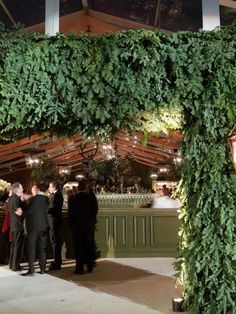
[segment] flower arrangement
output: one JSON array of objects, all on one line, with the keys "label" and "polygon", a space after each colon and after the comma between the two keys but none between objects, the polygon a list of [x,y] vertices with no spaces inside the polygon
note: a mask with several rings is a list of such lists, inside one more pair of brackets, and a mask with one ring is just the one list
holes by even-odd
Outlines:
[{"label": "flower arrangement", "polygon": [[5,210],[6,208],[5,206],[7,198],[8,198],[8,192],[9,192],[11,187],[11,183],[8,182],[1,179],[0,180],[0,210]]},{"label": "flower arrangement", "polygon": [[10,191],[11,185],[12,184],[4,180],[0,179],[0,191]]}]

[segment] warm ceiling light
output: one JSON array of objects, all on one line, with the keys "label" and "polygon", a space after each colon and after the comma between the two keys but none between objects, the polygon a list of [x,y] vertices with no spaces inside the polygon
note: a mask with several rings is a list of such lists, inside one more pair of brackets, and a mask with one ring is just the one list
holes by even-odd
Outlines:
[{"label": "warm ceiling light", "polygon": [[161,168],[159,169],[160,173],[164,173],[168,171],[168,169],[166,168]]},{"label": "warm ceiling light", "polygon": [[39,165],[43,163],[44,162],[40,159],[35,157],[27,156],[25,158],[26,167],[30,168],[39,166]]},{"label": "warm ceiling light", "polygon": [[59,166],[58,171],[59,169],[59,174],[63,176],[69,175],[71,171],[71,167],[69,166]]},{"label": "warm ceiling light", "polygon": [[78,174],[74,177],[78,180],[79,180],[85,177],[83,176],[85,175],[79,174]]},{"label": "warm ceiling light", "polygon": [[178,164],[181,163],[182,160],[181,157],[174,157],[173,159],[174,163]]},{"label": "warm ceiling light", "polygon": [[159,176],[155,173],[152,173],[150,176],[150,178],[155,179]]}]

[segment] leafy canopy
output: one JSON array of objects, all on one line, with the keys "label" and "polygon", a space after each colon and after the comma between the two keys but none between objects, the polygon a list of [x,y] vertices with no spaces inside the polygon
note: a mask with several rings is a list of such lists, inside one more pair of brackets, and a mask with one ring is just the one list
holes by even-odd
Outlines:
[{"label": "leafy canopy", "polygon": [[[235,98],[235,27],[211,32],[166,34],[150,31],[127,31],[100,36],[80,35],[71,34],[67,36],[59,33],[55,38],[33,33],[25,33],[19,30],[13,31],[2,30],[0,41],[0,134],[3,139],[11,139],[37,132],[51,131],[55,134],[67,136],[80,132],[85,135],[91,135],[97,132],[115,133],[122,128],[132,129],[145,128],[140,121],[147,121],[147,116],[155,112],[155,119],[163,115],[163,110],[169,112],[174,109],[180,112],[185,108],[190,109],[192,115],[211,96],[218,109],[225,110],[232,124],[236,113]],[[176,121],[163,123],[163,119],[158,119],[164,128],[178,127]]]}]

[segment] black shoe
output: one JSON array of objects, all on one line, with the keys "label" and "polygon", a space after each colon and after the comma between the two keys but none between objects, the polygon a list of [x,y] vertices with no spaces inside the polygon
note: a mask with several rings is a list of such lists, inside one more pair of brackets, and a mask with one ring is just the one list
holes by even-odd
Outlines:
[{"label": "black shoe", "polygon": [[94,263],[95,262],[90,262],[88,263],[87,264],[87,272],[90,273],[93,271]]},{"label": "black shoe", "polygon": [[48,272],[46,270],[42,270],[38,273],[41,274],[46,274]]},{"label": "black shoe", "polygon": [[52,264],[49,268],[49,270],[61,270],[61,266],[60,265]]},{"label": "black shoe", "polygon": [[31,276],[31,277],[35,276],[35,272],[33,271],[29,271],[21,275],[24,276]]},{"label": "black shoe", "polygon": [[17,268],[12,268],[12,271],[16,272],[17,271],[21,271],[22,269],[22,268],[19,264]]},{"label": "black shoe", "polygon": [[84,274],[84,270],[82,270],[78,269],[73,272],[75,274]]}]

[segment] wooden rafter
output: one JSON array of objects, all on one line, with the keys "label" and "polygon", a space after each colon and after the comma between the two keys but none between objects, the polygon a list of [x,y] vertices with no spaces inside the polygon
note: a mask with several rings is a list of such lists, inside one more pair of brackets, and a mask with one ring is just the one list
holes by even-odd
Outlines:
[{"label": "wooden rafter", "polygon": [[0,0],[0,4],[2,7],[4,11],[14,26],[15,24],[16,26],[16,21],[14,19],[12,15],[6,6],[3,0]]},{"label": "wooden rafter", "polygon": [[219,0],[219,4],[223,6],[225,6],[231,8],[236,9],[236,2],[233,0]]}]

